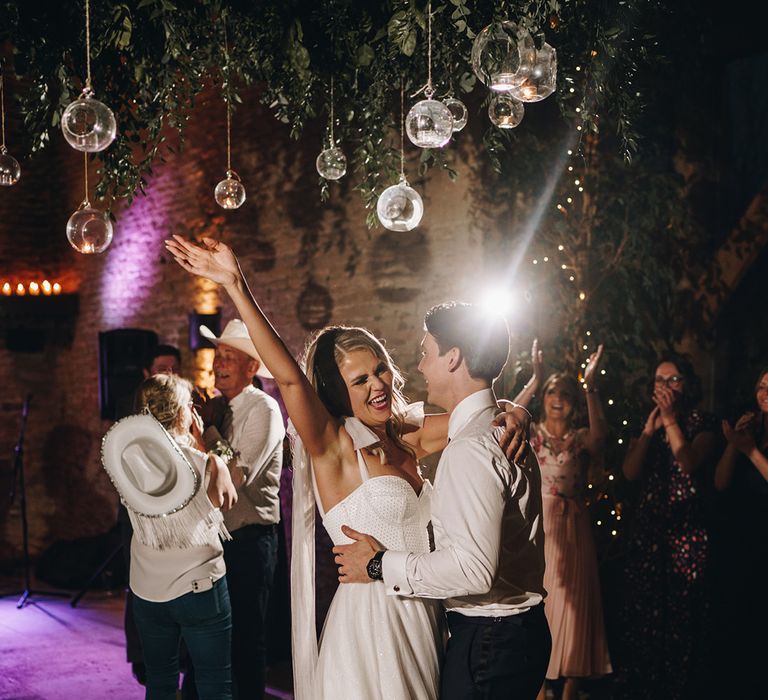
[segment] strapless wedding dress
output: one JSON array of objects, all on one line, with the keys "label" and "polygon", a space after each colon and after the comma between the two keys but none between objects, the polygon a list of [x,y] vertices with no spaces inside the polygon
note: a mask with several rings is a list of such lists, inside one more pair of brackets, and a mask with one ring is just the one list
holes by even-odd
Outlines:
[{"label": "strapless wedding dress", "polygon": [[[317,672],[318,697],[324,700],[430,700],[439,696],[439,673],[444,647],[444,613],[441,601],[387,595],[382,581],[366,584],[340,584],[328,612],[321,636]],[[429,533],[431,484],[425,480],[418,495],[405,479],[394,476],[369,477],[362,453],[358,448],[358,461],[363,482],[357,489],[323,515],[323,523],[334,544],[347,544],[351,542],[341,531],[342,524],[373,536],[388,549],[418,553],[429,552]]]}]

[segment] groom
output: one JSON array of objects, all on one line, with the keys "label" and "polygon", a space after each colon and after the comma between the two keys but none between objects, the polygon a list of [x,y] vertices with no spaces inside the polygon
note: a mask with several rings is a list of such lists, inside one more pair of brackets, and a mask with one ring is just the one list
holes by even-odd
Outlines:
[{"label": "groom", "polygon": [[374,538],[345,527],[344,531],[355,543],[333,547],[342,583],[360,583],[383,580],[389,595],[444,599],[450,633],[441,680],[441,700],[480,698],[534,699],[542,685],[550,654],[551,639],[543,608],[543,583],[544,561],[540,474],[536,459],[530,451],[525,465],[510,464],[494,438],[492,423],[497,404],[491,387],[507,361],[510,334],[502,317],[491,318],[472,305],[451,302],[433,307],[427,314],[419,369],[427,382],[428,401],[450,412],[448,445],[443,452],[437,469],[432,500],[432,519],[436,550],[425,554],[383,550]]}]

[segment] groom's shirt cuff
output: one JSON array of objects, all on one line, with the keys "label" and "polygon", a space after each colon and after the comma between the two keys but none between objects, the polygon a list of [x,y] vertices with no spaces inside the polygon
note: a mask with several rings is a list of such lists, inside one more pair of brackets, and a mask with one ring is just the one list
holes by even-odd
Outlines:
[{"label": "groom's shirt cuff", "polygon": [[386,589],[388,595],[406,596],[413,595],[413,590],[408,581],[407,570],[408,558],[413,555],[407,552],[395,551],[387,550],[382,559],[382,567],[383,579]]}]

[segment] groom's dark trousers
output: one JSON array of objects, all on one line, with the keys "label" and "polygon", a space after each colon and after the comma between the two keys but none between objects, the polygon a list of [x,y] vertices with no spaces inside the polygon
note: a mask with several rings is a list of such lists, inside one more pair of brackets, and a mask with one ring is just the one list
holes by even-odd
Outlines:
[{"label": "groom's dark trousers", "polygon": [[441,700],[534,700],[543,683],[551,651],[551,636],[541,603],[525,613],[503,617],[469,617],[456,612],[447,612],[450,635],[441,676]]}]

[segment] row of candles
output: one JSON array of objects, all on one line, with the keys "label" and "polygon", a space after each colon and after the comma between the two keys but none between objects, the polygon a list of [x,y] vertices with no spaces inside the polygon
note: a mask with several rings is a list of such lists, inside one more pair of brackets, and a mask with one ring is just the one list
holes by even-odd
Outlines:
[{"label": "row of candles", "polygon": [[61,294],[62,290],[61,284],[57,282],[51,283],[47,280],[44,280],[40,283],[33,281],[26,286],[22,283],[14,285],[6,281],[2,286],[2,295],[7,296],[24,296],[28,294],[32,296],[37,296],[41,295],[46,296],[57,295]]}]

